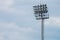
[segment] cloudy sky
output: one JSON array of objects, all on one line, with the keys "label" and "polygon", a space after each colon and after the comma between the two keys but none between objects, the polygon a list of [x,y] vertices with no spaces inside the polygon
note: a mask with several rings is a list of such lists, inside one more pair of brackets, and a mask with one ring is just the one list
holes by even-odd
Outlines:
[{"label": "cloudy sky", "polygon": [[41,3],[41,4],[45,4],[43,3],[47,4],[49,12],[48,12],[50,16],[48,17],[51,17],[47,20],[45,20],[44,34],[45,40],[60,40],[60,17],[59,19],[60,15],[60,0],[0,0],[0,40],[40,40],[41,38],[41,21],[40,20],[36,20],[34,16],[33,7],[35,5],[37,5]]}]

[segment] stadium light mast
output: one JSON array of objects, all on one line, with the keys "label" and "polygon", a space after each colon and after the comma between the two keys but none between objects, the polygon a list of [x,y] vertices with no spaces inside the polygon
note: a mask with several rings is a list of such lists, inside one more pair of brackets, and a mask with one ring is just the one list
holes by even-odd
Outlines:
[{"label": "stadium light mast", "polygon": [[44,40],[44,19],[48,19],[49,17],[49,13],[48,15],[47,11],[48,13],[47,6],[46,4],[39,4],[41,5],[33,6],[34,13],[36,18],[36,20],[40,20],[41,18],[41,40]]}]

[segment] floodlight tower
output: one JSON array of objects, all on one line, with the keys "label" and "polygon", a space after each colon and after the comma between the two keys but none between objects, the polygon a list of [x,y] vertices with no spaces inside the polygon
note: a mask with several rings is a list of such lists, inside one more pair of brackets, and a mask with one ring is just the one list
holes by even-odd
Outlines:
[{"label": "floodlight tower", "polygon": [[48,15],[47,11],[48,13],[47,6],[46,4],[39,4],[41,5],[33,6],[34,13],[36,18],[36,20],[40,20],[41,18],[41,40],[44,40],[44,19],[48,19],[49,17],[49,13]]}]

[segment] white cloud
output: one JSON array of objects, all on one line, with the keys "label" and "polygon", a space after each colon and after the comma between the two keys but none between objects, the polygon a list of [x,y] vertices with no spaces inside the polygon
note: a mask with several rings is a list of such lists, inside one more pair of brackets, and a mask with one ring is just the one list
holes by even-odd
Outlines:
[{"label": "white cloud", "polygon": [[13,5],[13,0],[0,0],[0,6],[9,6]]},{"label": "white cloud", "polygon": [[60,26],[60,18],[58,17],[50,17],[49,19],[45,21],[46,26],[47,25],[51,25]]},{"label": "white cloud", "polygon": [[26,35],[29,33],[33,33],[38,32],[36,30],[31,27],[21,27],[17,25],[15,24],[17,23],[10,22],[12,23],[8,23],[0,22],[0,39],[3,40],[8,40],[6,39],[13,40],[28,40],[30,38]]},{"label": "white cloud", "polygon": [[11,11],[13,10],[14,0],[0,0],[0,10],[4,11],[8,11],[6,12]]},{"label": "white cloud", "polygon": [[12,29],[16,31],[17,30],[18,31],[29,32],[35,32],[37,31],[30,27],[20,27],[14,23],[2,23],[1,21],[0,25],[0,29],[4,30],[5,29],[6,30],[7,29],[11,30],[9,29],[13,30]]},{"label": "white cloud", "polygon": [[0,40],[4,40],[5,39],[4,36],[4,32],[0,32]]}]

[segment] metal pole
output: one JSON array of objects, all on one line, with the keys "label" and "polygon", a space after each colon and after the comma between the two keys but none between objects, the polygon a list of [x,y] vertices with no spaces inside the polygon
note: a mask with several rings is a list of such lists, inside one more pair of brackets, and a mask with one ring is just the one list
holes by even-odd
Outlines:
[{"label": "metal pole", "polygon": [[44,40],[44,20],[42,12],[41,14],[41,19],[42,17],[41,22],[41,40]]},{"label": "metal pole", "polygon": [[41,40],[44,40],[44,19],[42,19],[41,22]]}]

